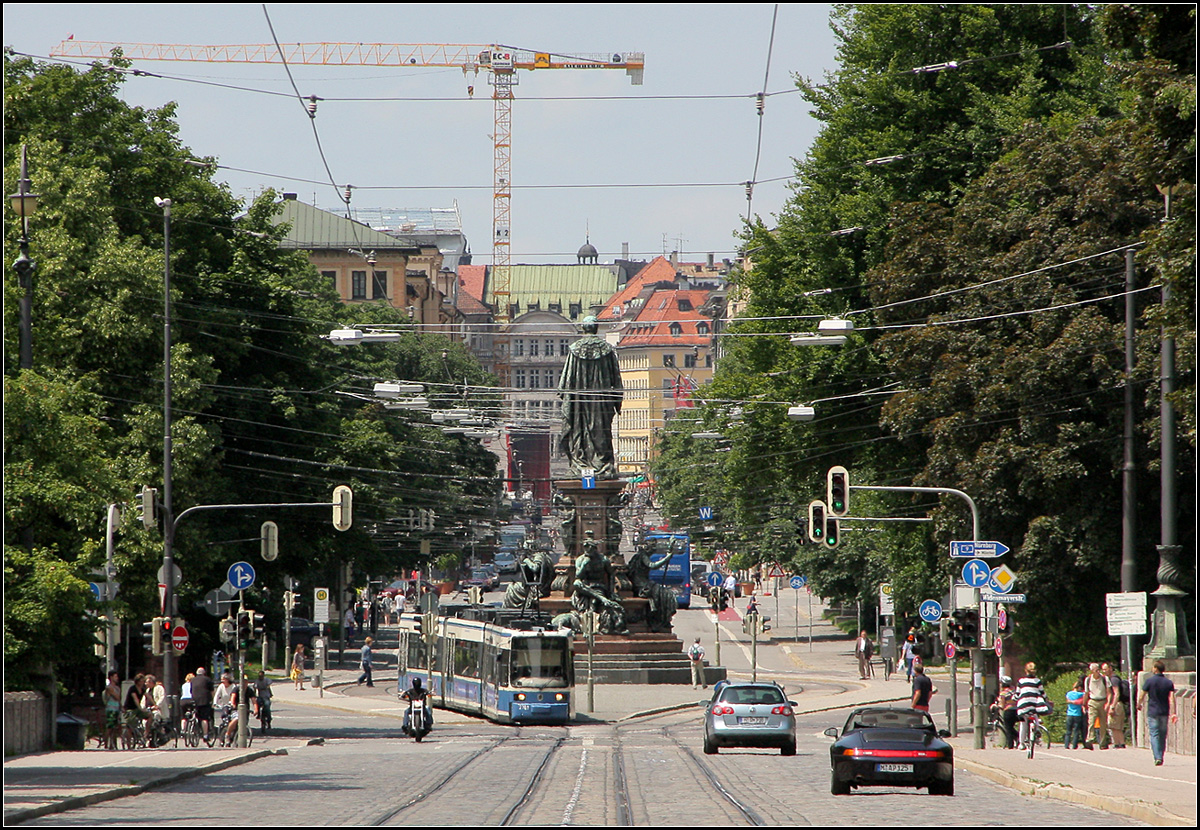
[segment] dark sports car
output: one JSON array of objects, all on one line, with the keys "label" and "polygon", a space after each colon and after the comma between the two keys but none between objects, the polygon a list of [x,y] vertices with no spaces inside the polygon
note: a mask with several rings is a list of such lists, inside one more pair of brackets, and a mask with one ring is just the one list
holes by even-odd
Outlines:
[{"label": "dark sports car", "polygon": [[826,729],[825,734],[836,739],[831,748],[831,790],[834,795],[843,795],[860,786],[928,787],[930,794],[953,796],[954,789],[953,748],[942,739],[951,735],[947,730],[937,730],[929,714],[920,710],[872,707],[856,709],[849,716],[840,734],[836,728]]}]

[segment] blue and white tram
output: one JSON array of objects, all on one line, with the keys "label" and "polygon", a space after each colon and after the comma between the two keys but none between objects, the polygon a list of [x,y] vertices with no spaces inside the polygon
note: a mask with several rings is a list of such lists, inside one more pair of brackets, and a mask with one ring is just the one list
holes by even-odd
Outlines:
[{"label": "blue and white tram", "polygon": [[461,616],[440,615],[435,618],[432,648],[423,629],[423,615],[412,613],[402,614],[399,625],[398,694],[409,688],[415,676],[428,686],[433,706],[481,716],[500,723],[566,724],[574,718],[573,636],[571,630],[553,628],[546,617],[518,618],[502,609],[469,608],[460,610]]}]

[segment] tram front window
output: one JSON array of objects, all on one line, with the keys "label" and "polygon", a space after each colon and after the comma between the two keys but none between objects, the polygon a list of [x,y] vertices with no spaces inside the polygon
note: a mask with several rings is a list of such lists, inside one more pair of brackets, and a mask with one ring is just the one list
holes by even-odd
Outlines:
[{"label": "tram front window", "polygon": [[532,688],[564,688],[568,686],[567,673],[567,660],[572,659],[565,640],[559,639],[548,640],[540,638],[522,638],[514,640],[512,654],[512,682],[514,686]]}]

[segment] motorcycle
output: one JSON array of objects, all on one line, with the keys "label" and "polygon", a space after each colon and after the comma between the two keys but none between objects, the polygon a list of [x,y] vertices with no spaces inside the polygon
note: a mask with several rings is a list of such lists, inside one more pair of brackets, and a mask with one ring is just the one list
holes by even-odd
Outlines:
[{"label": "motorcycle", "polygon": [[409,701],[409,707],[403,731],[417,742],[421,742],[424,737],[432,730],[432,720],[427,708],[428,704],[425,698]]}]

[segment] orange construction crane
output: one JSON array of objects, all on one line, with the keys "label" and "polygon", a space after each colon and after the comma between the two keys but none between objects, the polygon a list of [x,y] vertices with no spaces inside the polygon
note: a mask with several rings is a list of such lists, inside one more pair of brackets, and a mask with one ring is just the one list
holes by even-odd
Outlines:
[{"label": "orange construction crane", "polygon": [[81,41],[70,38],[51,50],[51,56],[107,59],[118,49],[124,58],[135,60],[328,65],[428,67],[459,67],[465,72],[488,71],[493,89],[494,110],[493,291],[497,321],[508,322],[510,302],[511,188],[511,109],[518,70],[553,69],[624,69],[634,85],[641,85],[644,71],[644,54],[639,52],[572,55],[517,49],[499,45],[478,45],[323,43],[226,45],[185,45]]}]

